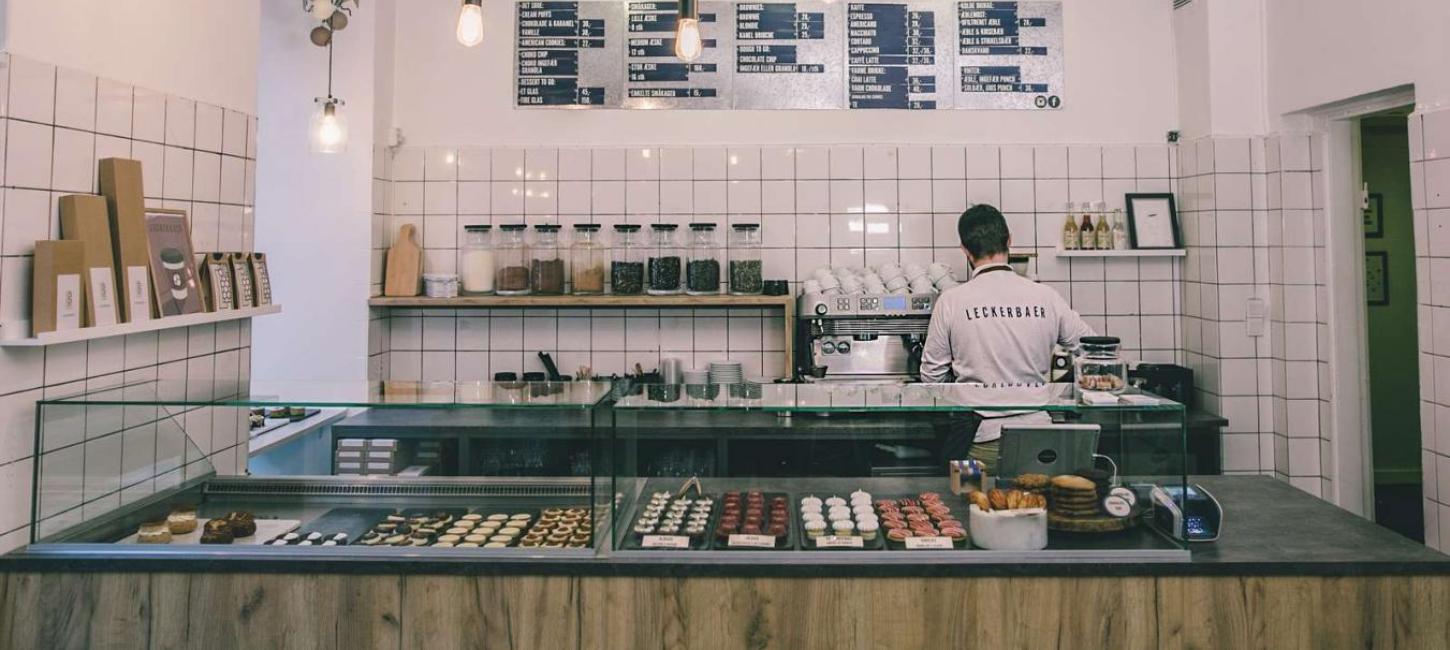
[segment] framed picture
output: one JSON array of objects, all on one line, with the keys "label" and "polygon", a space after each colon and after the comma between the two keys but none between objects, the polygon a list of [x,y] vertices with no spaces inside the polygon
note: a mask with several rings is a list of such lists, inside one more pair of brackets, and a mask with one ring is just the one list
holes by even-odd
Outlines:
[{"label": "framed picture", "polygon": [[196,268],[196,259],[192,250],[190,230],[186,211],[148,208],[144,212],[144,220],[151,256],[151,272],[157,302],[161,316],[201,313],[205,308]]},{"label": "framed picture", "polygon": [[1368,197],[1369,205],[1364,211],[1363,217],[1364,221],[1364,237],[1377,239],[1383,237],[1384,219],[1384,195],[1380,193],[1370,193]]},{"label": "framed picture", "polygon": [[1365,257],[1366,302],[1369,306],[1389,306],[1390,295],[1388,261],[1388,252],[1382,251],[1367,251]]},{"label": "framed picture", "polygon": [[1182,248],[1182,243],[1174,196],[1169,193],[1157,193],[1153,194],[1125,194],[1130,241],[1132,249],[1173,249]]}]

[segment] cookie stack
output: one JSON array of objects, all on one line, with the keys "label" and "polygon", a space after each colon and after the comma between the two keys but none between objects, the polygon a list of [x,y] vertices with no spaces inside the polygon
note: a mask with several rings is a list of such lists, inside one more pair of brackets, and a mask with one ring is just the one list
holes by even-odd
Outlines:
[{"label": "cookie stack", "polygon": [[1090,479],[1075,475],[1060,475],[1051,479],[1050,500],[1050,513],[1067,517],[1090,517],[1100,514],[1097,484]]}]

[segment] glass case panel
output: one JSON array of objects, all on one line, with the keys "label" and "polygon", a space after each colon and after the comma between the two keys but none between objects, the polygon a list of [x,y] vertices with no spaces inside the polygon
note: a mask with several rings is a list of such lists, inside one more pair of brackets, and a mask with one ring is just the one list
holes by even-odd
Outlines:
[{"label": "glass case panel", "polygon": [[[1111,402],[1084,403],[1069,384],[1003,389],[960,385],[889,385],[840,383],[671,387],[645,384],[623,392],[614,407],[614,459],[618,502],[613,548],[619,553],[764,551],[777,553],[836,550],[893,551],[957,551],[987,561],[991,553],[970,555],[973,551],[1056,551],[1080,554],[1181,554],[1181,548],[1146,518],[1155,488],[1181,488],[1187,481],[1183,406],[1157,396],[1132,390]],[[1000,440],[971,451],[975,430],[992,439],[1000,428]]]},{"label": "glass case panel", "polygon": [[[611,393],[610,382],[258,382],[232,385],[151,381],[40,401],[36,437],[39,465],[32,507],[37,517],[32,549],[86,546],[103,551],[185,554],[189,552],[301,553],[566,554],[591,556],[607,525],[610,476],[607,411],[598,407]],[[270,466],[292,469],[287,475],[248,476]],[[255,423],[265,433],[250,435]]]}]

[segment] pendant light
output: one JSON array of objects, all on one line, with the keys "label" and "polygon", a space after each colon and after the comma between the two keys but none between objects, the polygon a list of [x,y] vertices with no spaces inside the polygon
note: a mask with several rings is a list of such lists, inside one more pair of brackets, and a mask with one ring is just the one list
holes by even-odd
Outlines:
[{"label": "pendant light", "polygon": [[679,0],[679,6],[675,36],[675,43],[674,50],[676,57],[685,62],[692,62],[700,56],[703,48],[699,26],[699,11],[698,0]]},{"label": "pendant light", "polygon": [[463,0],[458,19],[456,31],[456,36],[459,43],[467,47],[474,47],[483,41],[483,20],[481,6],[482,0]]},{"label": "pendant light", "polygon": [[310,127],[309,148],[314,153],[338,153],[346,150],[348,138],[348,126],[345,116],[338,110],[345,103],[332,95],[332,44],[328,43],[328,89],[326,98],[316,98],[315,102],[320,106],[311,121]]}]

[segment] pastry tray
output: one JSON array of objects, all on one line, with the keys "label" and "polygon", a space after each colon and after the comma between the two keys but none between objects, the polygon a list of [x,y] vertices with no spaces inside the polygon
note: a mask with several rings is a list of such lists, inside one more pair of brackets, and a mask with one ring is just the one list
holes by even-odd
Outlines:
[{"label": "pastry tray", "polygon": [[[953,540],[952,546],[953,550],[971,550],[970,535],[970,528],[965,519],[960,519],[961,513],[956,506],[947,502],[948,497],[943,497],[943,502],[951,511],[952,516],[963,523],[963,528],[968,531],[968,536],[960,540]],[[886,549],[893,551],[913,551],[926,549],[907,549],[905,542],[895,542],[888,539],[886,535],[887,529],[883,524],[880,536]],[[918,499],[920,495],[914,494],[908,495],[890,496],[881,497],[898,500],[903,499]],[[960,507],[965,508],[970,506],[965,502],[961,502]],[[881,514],[880,509],[876,508],[878,516]]]},{"label": "pastry tray", "polygon": [[[294,520],[255,518],[256,530],[253,535],[234,539],[232,545],[260,545],[280,535],[297,530],[302,522]],[[196,529],[190,533],[173,535],[171,545],[200,544],[205,522],[212,518],[206,517],[198,517]],[[138,533],[133,533],[115,543],[119,544],[138,544]]]},{"label": "pastry tray", "polygon": [[[845,546],[820,548],[816,546],[817,538],[811,538],[804,529],[803,515],[799,510],[799,499],[809,495],[800,495],[794,503],[796,511],[795,516],[796,527],[799,531],[799,549],[806,551],[878,551],[883,549],[885,540],[884,529],[879,529],[875,539],[867,540],[862,538],[862,547]],[[855,537],[861,537],[858,531]],[[821,497],[820,493],[813,496]],[[855,522],[854,515],[851,521]]]},{"label": "pastry tray", "polygon": [[[775,497],[782,497],[786,498],[787,518],[787,529],[785,535],[777,537],[774,548],[729,546],[727,541],[717,539],[714,528],[709,529],[712,550],[734,551],[791,550],[795,549],[796,513],[797,509],[791,501],[791,495],[781,492],[763,492],[763,497],[767,503]],[[751,490],[739,490],[742,496]],[[723,506],[719,511],[723,513]]]},{"label": "pastry tray", "polygon": [[[631,517],[625,523],[625,533],[619,548],[623,550],[675,551],[696,550],[703,550],[709,548],[722,508],[719,495],[704,493],[698,494],[693,498],[710,498],[714,500],[715,505],[707,522],[705,534],[697,539],[691,539],[688,548],[678,549],[651,547],[647,548],[642,545],[642,535],[633,531],[633,524],[640,516],[648,502],[642,498],[646,493],[641,493],[640,498],[636,500]],[[673,496],[670,501],[675,501]]]},{"label": "pastry tray", "polygon": [[392,508],[335,508],[318,517],[296,531],[304,538],[310,533],[317,532],[325,537],[341,533],[348,534],[348,544],[355,542],[375,524],[388,515],[395,514]]}]

